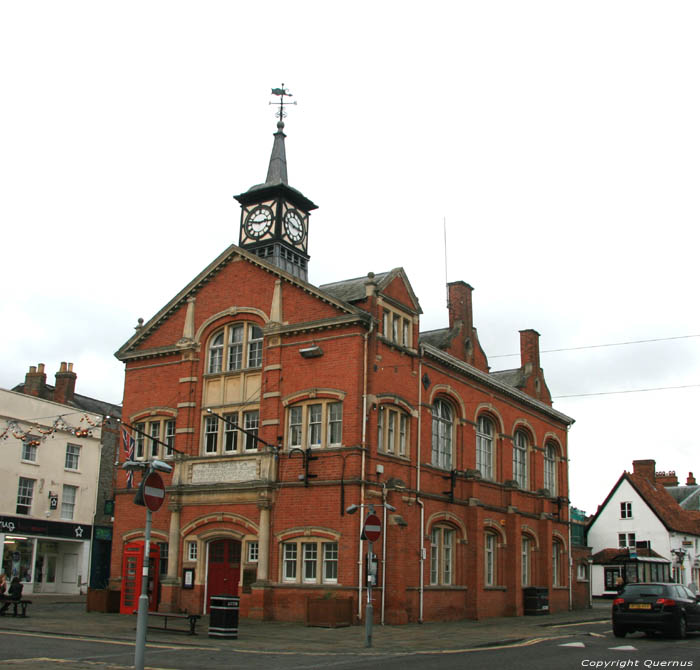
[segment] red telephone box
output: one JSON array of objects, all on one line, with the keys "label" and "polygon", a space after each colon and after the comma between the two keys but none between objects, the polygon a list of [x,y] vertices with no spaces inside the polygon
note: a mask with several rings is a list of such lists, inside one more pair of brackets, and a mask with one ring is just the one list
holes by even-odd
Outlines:
[{"label": "red telephone box", "polygon": [[[144,540],[138,540],[127,543],[124,548],[123,558],[120,614],[132,614],[138,611],[138,602],[141,592],[144,546]],[[156,544],[151,543],[149,558],[148,583],[149,611],[156,611],[158,603],[158,591],[160,550]]]}]

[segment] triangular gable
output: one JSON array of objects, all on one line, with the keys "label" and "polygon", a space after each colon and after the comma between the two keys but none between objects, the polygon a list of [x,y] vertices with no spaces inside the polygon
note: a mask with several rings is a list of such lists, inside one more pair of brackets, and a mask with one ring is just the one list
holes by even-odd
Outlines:
[{"label": "triangular gable", "polygon": [[292,284],[313,296],[333,306],[348,315],[356,315],[362,313],[357,308],[286,272],[275,266],[235,245],[231,245],[150,319],[140,327],[136,333],[120,347],[115,356],[121,360],[133,351],[163,323],[181,309],[185,308],[188,298],[196,296],[203,286],[209,282],[228,264],[237,258],[256,266],[288,283]]},{"label": "triangular gable", "polygon": [[418,299],[414,292],[406,274],[403,268],[399,267],[392,270],[382,275],[377,284],[377,292],[408,308],[415,313],[421,314],[422,312]]},{"label": "triangular gable", "polygon": [[[664,489],[656,489],[643,477],[629,473],[625,471],[620,477],[596,512],[592,517],[588,525],[589,529],[593,526],[621,485],[623,481],[627,481],[642,501],[668,531],[677,531],[693,533],[693,531],[682,527],[681,519],[676,518],[674,511],[670,508],[665,496],[678,506],[671,496]],[[700,522],[698,526],[694,533],[700,534]],[[683,511],[679,507],[678,516]]]}]

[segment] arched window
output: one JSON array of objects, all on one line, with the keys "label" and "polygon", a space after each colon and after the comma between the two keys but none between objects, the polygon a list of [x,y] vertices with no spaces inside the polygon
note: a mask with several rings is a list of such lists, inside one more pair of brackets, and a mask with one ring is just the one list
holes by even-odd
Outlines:
[{"label": "arched window", "polygon": [[566,586],[565,556],[564,547],[562,542],[556,538],[552,541],[552,586]]},{"label": "arched window", "polygon": [[263,338],[263,331],[259,326],[249,323],[235,323],[227,326],[222,330],[218,332],[211,338],[208,351],[209,355],[207,370],[210,374],[239,371],[245,368],[259,368],[262,364]]},{"label": "arched window", "polygon": [[433,585],[449,585],[453,584],[454,576],[454,554],[455,538],[456,534],[453,528],[446,526],[434,526],[431,531],[430,582]]},{"label": "arched window", "polygon": [[521,584],[525,587],[531,585],[532,575],[532,557],[533,541],[528,535],[522,535],[521,540]]},{"label": "arched window", "polygon": [[454,420],[452,407],[444,400],[438,399],[433,406],[432,413],[432,464],[438,467],[446,469],[451,469],[453,460],[452,454],[453,450],[453,440]]},{"label": "arched window", "polygon": [[378,451],[392,455],[407,456],[408,439],[409,417],[406,413],[389,405],[380,405],[377,414],[377,426],[378,430],[377,439],[377,445]]},{"label": "arched window", "polygon": [[556,461],[557,457],[557,449],[551,442],[546,444],[544,455],[544,488],[548,490],[551,496],[557,496],[557,465]]},{"label": "arched window", "polygon": [[486,479],[494,479],[494,470],[493,466],[494,460],[494,429],[493,422],[487,416],[479,416],[477,423],[477,438],[476,461],[476,469],[480,471],[482,476]]},{"label": "arched window", "polygon": [[521,489],[528,489],[528,484],[527,459],[528,455],[528,436],[524,431],[519,430],[515,432],[514,438],[513,461],[513,478]]},{"label": "arched window", "polygon": [[485,570],[484,575],[484,582],[485,586],[494,586],[498,584],[498,535],[491,531],[486,531],[484,537],[484,566]]}]

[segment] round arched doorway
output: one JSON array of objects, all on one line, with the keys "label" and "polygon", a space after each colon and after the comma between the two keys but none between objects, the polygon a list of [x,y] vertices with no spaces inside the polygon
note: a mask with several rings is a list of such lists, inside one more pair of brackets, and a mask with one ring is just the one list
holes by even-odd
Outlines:
[{"label": "round arched doorway", "polygon": [[240,577],[241,541],[227,538],[215,540],[208,544],[207,598],[206,611],[209,612],[209,604],[211,596],[224,595],[238,595]]}]

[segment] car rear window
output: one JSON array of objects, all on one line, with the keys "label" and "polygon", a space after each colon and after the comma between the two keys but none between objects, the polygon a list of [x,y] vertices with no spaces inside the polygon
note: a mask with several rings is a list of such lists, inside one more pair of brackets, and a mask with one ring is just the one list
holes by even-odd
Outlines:
[{"label": "car rear window", "polygon": [[621,595],[625,597],[664,596],[664,586],[657,584],[634,584],[625,586],[624,590]]}]

